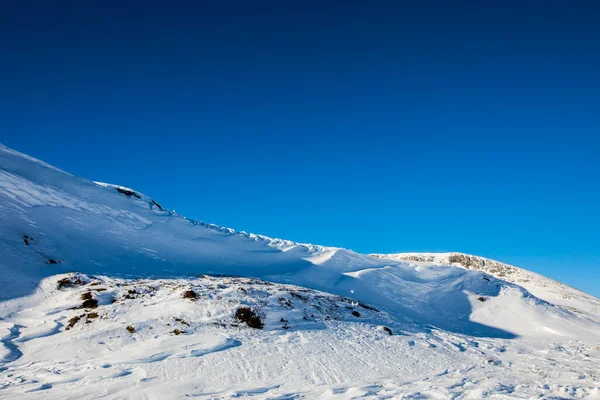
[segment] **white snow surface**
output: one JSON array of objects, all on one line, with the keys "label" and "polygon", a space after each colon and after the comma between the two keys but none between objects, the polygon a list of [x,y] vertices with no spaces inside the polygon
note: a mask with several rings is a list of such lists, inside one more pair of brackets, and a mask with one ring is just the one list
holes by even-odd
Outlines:
[{"label": "white snow surface", "polygon": [[[348,250],[300,243],[252,234],[184,218],[133,189],[78,178],[0,144],[0,397],[11,398],[287,398],[600,398],[600,336],[599,299],[538,274],[487,259],[457,253],[365,255]],[[265,326],[255,330],[234,317],[241,306],[251,307]],[[196,299],[183,298],[188,289],[198,295]]]},{"label": "white snow surface", "polygon": [[578,313],[584,313],[600,322],[600,299],[567,285],[539,274],[515,266],[478,256],[453,252],[451,253],[406,253],[384,254],[371,254],[371,256],[381,259],[412,262],[416,265],[453,265],[472,270],[478,270],[495,277],[521,286],[536,296],[551,303]]}]

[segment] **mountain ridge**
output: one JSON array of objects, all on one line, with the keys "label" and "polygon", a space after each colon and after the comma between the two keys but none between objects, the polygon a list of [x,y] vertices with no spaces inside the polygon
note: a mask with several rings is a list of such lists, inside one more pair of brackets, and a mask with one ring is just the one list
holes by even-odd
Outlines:
[{"label": "mountain ridge", "polygon": [[[455,320],[459,314],[441,312],[446,317],[440,320],[428,307],[438,308],[439,304],[430,304],[427,297],[417,298],[416,292],[428,297],[437,292],[431,290],[439,276],[448,276],[450,286],[437,288],[438,292],[451,296],[450,309],[461,303],[460,310],[471,308],[463,292],[490,291],[479,283],[480,275],[453,270],[451,259],[446,266],[431,263],[432,270],[423,272],[413,268],[405,256],[381,256],[360,254],[347,249],[299,243],[235,230],[184,217],[161,206],[152,198],[132,189],[112,184],[94,182],[74,176],[23,154],[1,146],[0,151],[0,185],[3,189],[4,199],[0,215],[7,228],[4,236],[12,239],[12,244],[0,243],[24,268],[7,272],[23,275],[28,268],[35,281],[40,280],[39,273],[59,273],[74,270],[81,273],[106,274],[120,276],[165,278],[204,273],[245,276],[298,285],[346,296],[383,308],[388,308],[419,321],[461,330],[468,325],[471,333],[488,329],[463,318],[462,327]],[[487,267],[479,270],[504,281],[506,270],[531,277],[533,273],[487,259]],[[392,293],[401,287],[415,300],[410,305],[400,296]],[[595,309],[567,302],[573,311],[593,313]],[[546,291],[537,290],[537,297],[555,304]],[[472,256],[462,256],[467,262],[476,264],[484,259]],[[23,240],[24,235],[30,243],[20,250],[13,244]],[[511,283],[522,287],[525,282],[513,279]],[[373,284],[387,290],[373,291]]]},{"label": "mountain ridge", "polygon": [[[505,280],[523,287],[538,297],[577,311],[581,308],[593,315],[600,315],[600,299],[588,293],[559,281],[529,270],[495,260],[480,256],[457,252],[423,253],[413,252],[384,254],[376,253],[370,254],[374,258],[383,259],[409,261],[442,265],[457,265],[467,269],[479,270],[497,278]],[[586,301],[579,301],[576,306],[568,300],[581,298]],[[549,293],[543,289],[549,289]]]},{"label": "mountain ridge", "polygon": [[134,189],[80,178],[0,145],[0,365],[0,396],[23,398],[105,397],[110,398],[302,398],[456,398],[458,394],[476,398],[512,393],[525,398],[539,397],[590,396],[600,394],[600,379],[595,368],[600,357],[600,323],[593,314],[596,301],[544,277],[490,260],[478,264],[482,258],[466,255],[441,259],[437,256],[368,255],[341,248],[300,243],[237,231],[181,216]]}]

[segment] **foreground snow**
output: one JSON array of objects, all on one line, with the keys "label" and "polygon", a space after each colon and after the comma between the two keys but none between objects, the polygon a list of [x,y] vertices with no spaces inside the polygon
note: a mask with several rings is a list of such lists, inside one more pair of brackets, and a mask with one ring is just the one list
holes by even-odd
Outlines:
[{"label": "foreground snow", "polygon": [[[153,398],[205,397],[314,398],[397,397],[420,398],[477,398],[600,397],[600,337],[599,300],[563,284],[525,270],[473,256],[446,254],[362,255],[349,250],[304,244],[241,232],[185,218],[170,211],[151,198],[132,189],[78,178],[0,145],[0,338],[0,396],[18,397]],[[254,329],[235,318],[241,307],[249,307],[261,320],[262,329]],[[196,299],[183,297],[191,289]]]},{"label": "foreground snow", "polygon": [[[58,290],[57,282],[66,276],[45,279],[36,293],[26,298],[3,303],[3,312],[10,310],[10,323],[3,322],[4,329],[18,328],[4,338],[6,364],[0,378],[1,394],[16,398],[45,397],[180,398],[186,396],[205,398],[229,398],[251,396],[262,398],[357,398],[407,397],[412,398],[480,398],[493,395],[520,398],[543,397],[582,397],[600,394],[600,378],[597,362],[600,356],[599,345],[576,340],[558,342],[520,339],[475,338],[434,329],[419,331],[409,320],[396,320],[385,312],[349,299],[298,287],[242,278],[213,277],[167,280],[129,280],[67,275],[76,285]],[[252,329],[232,316],[239,306],[250,306],[260,314],[265,324],[263,329]],[[94,308],[80,308],[87,292],[100,304]],[[189,289],[198,295],[197,299],[183,298]]]}]

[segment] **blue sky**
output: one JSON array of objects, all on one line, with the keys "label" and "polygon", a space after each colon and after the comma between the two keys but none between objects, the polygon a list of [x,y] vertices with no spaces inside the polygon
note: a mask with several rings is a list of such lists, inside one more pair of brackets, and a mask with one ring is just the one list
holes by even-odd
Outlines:
[{"label": "blue sky", "polygon": [[514,263],[600,295],[599,173],[600,127],[600,7],[592,2],[506,2],[483,5],[479,2],[421,2],[417,5],[398,2],[331,2],[316,2],[227,2],[220,6],[185,2],[165,8],[148,3],[113,6],[105,2],[62,2],[58,4],[13,2],[4,6],[0,18],[0,49],[5,59],[0,65],[0,142],[51,163],[77,175],[136,188],[188,217],[276,237],[350,248],[360,252],[463,251]]}]

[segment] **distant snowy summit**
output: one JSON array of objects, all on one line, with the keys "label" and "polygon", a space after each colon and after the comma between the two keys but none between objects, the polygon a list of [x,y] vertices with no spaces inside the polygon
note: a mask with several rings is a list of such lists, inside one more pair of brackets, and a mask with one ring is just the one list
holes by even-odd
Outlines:
[{"label": "distant snowy summit", "polygon": [[483,257],[456,252],[446,253],[404,253],[382,254],[370,254],[374,258],[433,264],[434,265],[455,265],[467,269],[482,271],[497,278],[523,287],[536,296],[552,303],[559,305],[576,312],[584,311],[598,317],[600,322],[600,299],[567,285],[539,274],[511,265]]}]

